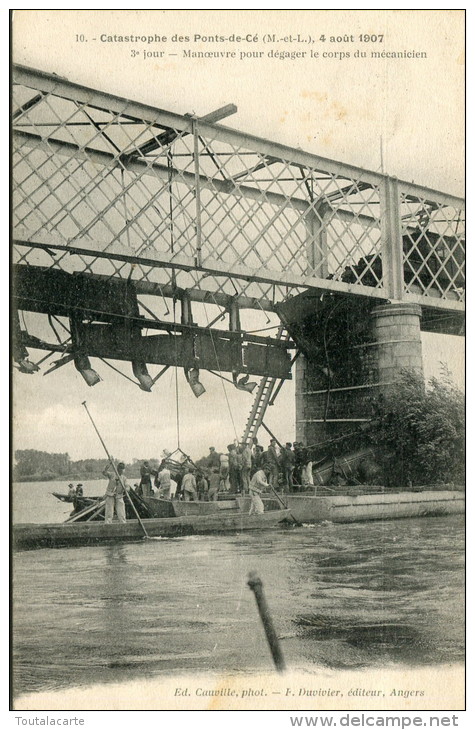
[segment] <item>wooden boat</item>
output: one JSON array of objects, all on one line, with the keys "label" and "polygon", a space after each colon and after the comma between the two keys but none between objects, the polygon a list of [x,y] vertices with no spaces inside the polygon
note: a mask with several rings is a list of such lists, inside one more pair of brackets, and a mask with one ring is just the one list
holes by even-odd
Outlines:
[{"label": "wooden boat", "polygon": [[[13,526],[13,545],[15,549],[22,550],[49,547],[57,547],[87,545],[95,545],[111,542],[136,541],[144,538],[144,532],[138,520],[127,520],[127,522],[107,524],[103,522],[72,522],[45,524],[18,524]],[[258,515],[250,515],[234,508],[207,515],[186,515],[178,517],[149,518],[142,521],[149,537],[177,537],[198,534],[237,532],[245,530],[257,530],[271,528],[291,520],[290,510],[270,510]]]},{"label": "wooden boat", "polygon": [[66,503],[72,503],[73,501],[73,497],[68,494],[61,493],[55,492],[50,493],[60,501]]},{"label": "wooden boat", "polygon": [[89,496],[79,495],[79,498],[77,495],[70,497],[68,494],[56,492],[52,492],[51,494],[61,501],[67,503],[72,503],[75,497],[84,500],[94,501],[98,500],[102,498],[101,496]]},{"label": "wooden boat", "polygon": [[73,496],[71,497],[67,494],[55,492],[50,493],[60,501],[64,503],[74,503],[75,499],[79,505],[80,509],[84,508],[84,507],[102,499],[102,497],[96,496],[92,497],[78,496]]}]

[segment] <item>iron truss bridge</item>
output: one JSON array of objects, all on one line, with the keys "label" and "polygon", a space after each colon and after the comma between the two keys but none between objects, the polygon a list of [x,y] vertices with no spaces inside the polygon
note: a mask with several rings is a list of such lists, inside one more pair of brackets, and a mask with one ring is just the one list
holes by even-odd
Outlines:
[{"label": "iron truss bridge", "polygon": [[[28,331],[17,315],[14,324],[17,363],[28,372],[27,347],[50,349],[79,364],[89,355],[133,361],[135,375],[144,371],[145,363],[180,364],[187,372],[200,367],[231,372],[235,381],[243,383],[249,373],[290,378],[291,340],[250,335],[241,329],[239,313],[242,308],[276,311],[282,302],[309,289],[324,293],[417,303],[423,307],[423,328],[457,332],[463,317],[465,292],[465,232],[463,199],[239,132],[215,123],[236,109],[229,107],[202,118],[182,116],[81,86],[56,76],[16,65],[13,70],[13,240],[14,298],[18,311],[46,314],[57,339],[52,343]],[[228,330],[197,326],[193,320],[193,302],[216,304],[228,318]],[[150,295],[173,304],[173,323],[160,319],[150,307]],[[59,335],[56,318],[68,333],[66,341]],[[144,328],[163,332],[144,337]]]}]

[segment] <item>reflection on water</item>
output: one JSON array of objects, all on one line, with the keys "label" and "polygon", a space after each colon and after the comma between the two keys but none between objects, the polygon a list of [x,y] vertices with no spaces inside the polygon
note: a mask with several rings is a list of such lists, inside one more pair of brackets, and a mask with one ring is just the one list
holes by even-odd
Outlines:
[{"label": "reflection on water", "polygon": [[319,667],[346,668],[431,664],[463,661],[464,573],[463,517],[453,516],[348,525],[325,525],[224,536],[201,536],[94,547],[36,550],[14,555],[14,685],[16,693],[176,673],[231,671],[235,673],[268,670],[272,664],[246,575],[255,569],[261,577],[289,668],[310,672]]},{"label": "reflection on water", "polygon": [[463,656],[464,628],[463,587],[464,574],[463,535],[463,521],[461,517],[423,519],[341,526],[334,525],[327,535],[344,532],[345,540],[322,545],[314,551],[306,551],[300,559],[307,564],[318,590],[311,592],[318,605],[318,610],[299,612],[294,619],[301,639],[319,643],[319,662],[331,667],[375,666],[383,662],[415,664],[462,660]]}]

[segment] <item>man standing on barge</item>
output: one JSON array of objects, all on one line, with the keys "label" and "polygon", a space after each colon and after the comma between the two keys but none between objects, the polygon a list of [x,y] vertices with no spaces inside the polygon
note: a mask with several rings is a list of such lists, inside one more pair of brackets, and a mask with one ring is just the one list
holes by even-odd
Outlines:
[{"label": "man standing on barge", "polygon": [[162,499],[171,499],[171,473],[166,464],[158,471],[157,479],[159,487],[159,492],[158,496]]},{"label": "man standing on barge", "polygon": [[263,490],[267,489],[269,486],[266,477],[268,477],[270,471],[267,466],[263,469],[259,469],[253,476],[250,482],[249,489],[251,500],[251,505],[249,515],[258,514],[262,514],[264,511],[264,505],[260,496]]},{"label": "man standing on barge", "polygon": [[289,492],[292,490],[294,466],[295,462],[295,456],[292,450],[292,444],[289,442],[287,442],[284,449],[282,449],[280,457],[280,461],[283,472],[284,478],[284,483],[285,491]]},{"label": "man standing on barge", "polygon": [[252,453],[249,444],[245,443],[242,447],[242,458],[241,475],[242,489],[243,493],[247,493],[249,490],[250,476],[252,464]]},{"label": "man standing on barge", "polygon": [[279,457],[277,451],[277,444],[276,439],[272,438],[269,446],[265,454],[265,462],[269,470],[269,484],[271,487],[278,488],[279,474]]},{"label": "man standing on barge", "polygon": [[103,474],[109,481],[106,489],[105,498],[105,523],[109,524],[113,522],[114,508],[119,522],[126,523],[126,517],[124,499],[125,491],[129,489],[128,483],[123,473],[125,469],[125,464],[121,461],[117,466],[117,474],[114,469],[112,475],[108,470],[108,466],[104,469]]},{"label": "man standing on barge", "polygon": [[198,501],[198,497],[196,479],[194,475],[194,470],[192,466],[188,466],[185,474],[183,477],[181,487],[184,497],[184,501]]},{"label": "man standing on barge", "polygon": [[141,476],[140,486],[142,487],[142,496],[148,497],[152,495],[152,471],[149,465],[149,461],[144,461],[142,466],[140,470]]}]

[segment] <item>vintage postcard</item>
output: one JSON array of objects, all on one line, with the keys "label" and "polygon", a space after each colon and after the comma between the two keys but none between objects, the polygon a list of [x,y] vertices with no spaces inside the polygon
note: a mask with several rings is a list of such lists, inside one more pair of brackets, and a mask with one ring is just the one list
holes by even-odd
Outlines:
[{"label": "vintage postcard", "polygon": [[450,725],[465,706],[464,397],[465,243],[464,192],[465,11],[447,10],[15,10],[12,14],[12,230],[13,479],[12,492],[12,706],[24,719],[34,711],[68,713],[89,710],[287,710],[304,718],[335,716],[335,724],[350,725],[353,712],[402,714],[426,711]]}]

